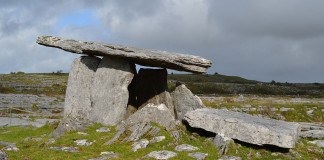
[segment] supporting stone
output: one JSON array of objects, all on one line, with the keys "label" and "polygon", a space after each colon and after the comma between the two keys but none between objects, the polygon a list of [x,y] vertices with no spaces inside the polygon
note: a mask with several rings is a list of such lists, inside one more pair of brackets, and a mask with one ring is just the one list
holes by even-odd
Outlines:
[{"label": "supporting stone", "polygon": [[161,104],[165,104],[170,110],[171,114],[174,115],[174,108],[173,104],[172,99],[169,92],[167,92],[167,70],[165,69],[145,69],[141,68],[136,78],[136,85],[135,90],[136,88],[137,104],[138,108],[140,109],[150,103],[157,105]]},{"label": "supporting stone", "polygon": [[64,112],[63,116],[65,116],[56,130],[53,134],[55,135],[59,135],[66,131],[72,130],[83,129],[83,121],[87,121],[89,117],[89,113],[91,112],[91,89],[94,75],[96,71],[98,65],[100,61],[100,58],[87,56],[83,56],[75,59],[72,65],[70,70],[65,100]]},{"label": "supporting stone", "polygon": [[89,119],[94,122],[101,123],[105,125],[115,125],[119,122],[124,119],[126,112],[127,104],[129,100],[129,96],[128,87],[132,80],[134,75],[133,71],[130,66],[129,62],[122,59],[108,57],[106,56],[101,61],[95,74],[94,79],[91,90],[92,108],[91,114]]}]

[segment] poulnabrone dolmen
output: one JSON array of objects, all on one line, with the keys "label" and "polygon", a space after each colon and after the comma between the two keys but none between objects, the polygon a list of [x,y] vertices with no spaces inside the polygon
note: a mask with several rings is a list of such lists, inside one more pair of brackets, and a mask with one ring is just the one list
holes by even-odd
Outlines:
[{"label": "poulnabrone dolmen", "polygon": [[[162,51],[151,50],[117,45],[94,42],[86,42],[50,36],[42,36],[37,38],[37,43],[45,46],[59,48],[69,52],[85,55],[75,59],[71,67],[66,94],[63,119],[53,134],[58,135],[71,130],[81,130],[90,123],[101,123],[105,125],[116,125],[117,130],[119,131],[115,137],[105,144],[109,144],[113,143],[117,140],[128,141],[134,141],[138,140],[145,134],[155,135],[161,130],[150,123],[156,123],[168,130],[175,139],[179,138],[178,125],[185,123],[192,127],[215,133],[214,143],[224,148],[229,139],[233,139],[257,145],[273,145],[285,148],[294,148],[296,142],[298,137],[299,124],[258,117],[226,110],[205,108],[199,97],[192,94],[190,90],[183,84],[178,84],[175,90],[171,94],[167,90],[167,69],[190,72],[199,74],[204,73],[212,65],[211,61],[198,56],[187,55]],[[135,64],[153,67],[158,67],[161,69],[145,68],[141,68],[137,71]],[[127,131],[128,136],[120,136]]]}]

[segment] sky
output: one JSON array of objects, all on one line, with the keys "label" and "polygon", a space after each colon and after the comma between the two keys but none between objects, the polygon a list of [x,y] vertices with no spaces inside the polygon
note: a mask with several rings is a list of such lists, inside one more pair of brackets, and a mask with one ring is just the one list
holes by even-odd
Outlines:
[{"label": "sky", "polygon": [[226,75],[233,75],[255,80],[269,82],[273,80],[280,82],[315,82],[324,83],[324,15],[324,0],[246,0],[242,1],[232,0],[101,0],[86,0],[82,1],[70,0],[41,1],[37,0],[0,0],[0,73],[7,73],[20,71],[27,72],[54,72],[60,70],[68,72],[73,59],[81,56],[56,49],[46,47],[36,44],[37,37],[43,35],[50,35],[86,41],[94,41],[175,52],[197,55],[213,61],[213,66],[207,70],[209,74],[219,73]]}]

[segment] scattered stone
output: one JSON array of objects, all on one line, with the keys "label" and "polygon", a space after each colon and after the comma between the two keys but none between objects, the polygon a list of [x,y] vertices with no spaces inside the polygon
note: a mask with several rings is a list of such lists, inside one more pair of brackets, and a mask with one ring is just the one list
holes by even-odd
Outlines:
[{"label": "scattered stone", "polygon": [[34,141],[38,142],[42,140],[44,138],[38,138],[28,137],[23,140],[24,141]]},{"label": "scattered stone", "polygon": [[205,158],[209,155],[207,153],[197,152],[192,152],[194,153],[190,153],[187,155],[198,160],[205,160]]},{"label": "scattered stone", "polygon": [[293,149],[290,149],[289,152],[295,157],[301,159],[302,157],[298,152]]},{"label": "scattered stone", "polygon": [[109,145],[117,141],[120,137],[125,131],[125,129],[123,128],[121,129],[120,129],[114,137],[108,141],[103,144],[104,145]]},{"label": "scattered stone", "polygon": [[49,147],[49,149],[61,151],[70,152],[79,152],[77,148],[75,147]]},{"label": "scattered stone", "polygon": [[103,132],[109,132],[111,130],[109,128],[103,127],[102,128],[96,129],[96,132],[102,133]]},{"label": "scattered stone", "polygon": [[170,151],[164,150],[160,150],[162,151],[155,151],[151,152],[147,155],[145,157],[153,158],[155,159],[162,160],[166,160],[173,157],[177,156],[177,153]]},{"label": "scattered stone", "polygon": [[283,107],[279,109],[279,111],[284,112],[286,112],[290,110],[294,110],[294,108],[287,108]]},{"label": "scattered stone", "polygon": [[57,141],[53,138],[51,138],[44,144],[48,144],[46,145],[51,144],[52,144],[56,142]]},{"label": "scattered stone", "polygon": [[165,105],[166,104],[155,105],[151,103],[150,103],[141,109],[137,111],[132,115],[127,118],[129,119],[127,119],[118,125],[117,128],[122,128],[120,127],[126,128],[127,126],[131,126],[135,124],[144,123],[152,123],[150,122],[156,123],[164,127],[168,130],[171,130],[176,128],[176,122],[174,117],[170,111]]},{"label": "scattered stone", "polygon": [[88,134],[89,133],[81,132],[77,132],[77,134],[87,136]]},{"label": "scattered stone", "polygon": [[19,151],[19,147],[18,149],[15,145],[9,145],[5,147],[1,150],[11,151],[15,151],[15,152]]},{"label": "scattered stone", "polygon": [[306,112],[308,114],[306,115],[312,116],[314,111],[315,110],[310,110]]},{"label": "scattered stone", "polygon": [[122,141],[126,142],[137,141],[148,132],[152,129],[152,126],[150,124],[146,123],[138,123],[140,124],[136,124],[129,128],[129,131],[131,131],[131,134],[123,140]]},{"label": "scattered stone", "polygon": [[102,124],[110,126],[111,125],[115,125],[124,119],[126,113],[127,105],[129,97],[128,87],[132,80],[134,75],[133,71],[131,68],[130,63],[122,59],[114,58],[105,56],[100,62],[96,71],[94,77],[91,87],[91,105],[87,106],[92,108],[89,118],[92,122],[102,123]]},{"label": "scattered stone", "polygon": [[174,91],[171,94],[171,96],[173,100],[175,111],[176,111],[177,119],[182,120],[185,114],[189,111],[194,110],[199,108],[203,108],[203,105],[199,97],[193,95],[193,94],[186,86],[182,84],[182,85],[176,87]]},{"label": "scattered stone", "polygon": [[162,51],[143,49],[136,48],[119,45],[106,44],[97,42],[85,42],[69,39],[64,39],[59,37],[47,36],[41,36],[37,38],[37,43],[48,47],[53,47],[63,49],[63,50],[78,54],[83,54],[105,56],[110,56],[119,57],[136,64],[147,66],[166,68],[182,71],[187,71],[197,73],[205,73],[207,69],[212,65],[212,61],[197,56],[187,55]]},{"label": "scattered stone", "polygon": [[286,118],[282,115],[278,113],[274,115],[276,116],[273,118],[280,120],[286,120]]},{"label": "scattered stone", "polygon": [[241,157],[233,156],[224,156],[218,159],[219,160],[242,160],[242,158]]},{"label": "scattered stone", "polygon": [[313,141],[309,141],[309,143],[314,144],[316,144],[318,147],[323,148],[324,146],[324,140],[315,140]]},{"label": "scattered stone", "polygon": [[163,141],[166,137],[164,136],[158,136],[153,138],[148,142],[151,144]]},{"label": "scattered stone", "polygon": [[323,124],[319,123],[313,123],[303,122],[299,122],[299,123],[301,126],[301,131],[317,130],[324,130],[324,128]]},{"label": "scattered stone", "polygon": [[8,155],[4,152],[0,150],[0,160],[8,160]]},{"label": "scattered stone", "polygon": [[307,138],[311,138],[320,139],[324,138],[324,130],[310,130],[308,131],[300,132],[300,137]]},{"label": "scattered stone", "polygon": [[93,142],[89,142],[85,139],[80,139],[82,140],[77,140],[73,141],[77,144],[75,145],[82,146],[89,146],[93,144]]},{"label": "scattered stone", "polygon": [[[105,152],[101,152],[100,154],[102,157],[87,159],[90,160],[105,160],[113,158],[118,158],[118,154],[115,153],[111,151],[107,151]],[[102,156],[103,155],[105,156]]]},{"label": "scattered stone", "polygon": [[174,141],[177,142],[180,140],[181,136],[180,132],[176,130],[177,131],[172,131],[170,132],[170,136],[173,137]]},{"label": "scattered stone", "polygon": [[105,155],[116,154],[112,151],[103,151],[105,152],[101,152],[100,155]]},{"label": "scattered stone", "polygon": [[149,143],[150,142],[146,139],[142,139],[136,142],[131,146],[133,146],[132,151],[135,152],[139,149],[142,149],[147,147]]},{"label": "scattered stone", "polygon": [[196,147],[188,144],[182,144],[175,147],[176,152],[177,151],[193,151],[198,150],[200,149]]},{"label": "scattered stone", "polygon": [[213,139],[213,143],[215,147],[219,147],[220,148],[218,154],[222,155],[226,153],[228,148],[228,146],[231,142],[235,142],[230,138],[226,137],[222,134],[216,134],[215,138]]},{"label": "scattered stone", "polygon": [[253,116],[248,114],[235,112],[224,109],[203,108],[191,111],[186,114],[184,119],[188,122],[191,127],[201,128],[207,131],[213,132],[218,134],[222,134],[227,137],[240,140],[241,141],[258,145],[262,145],[266,144],[273,145],[284,148],[294,148],[298,137],[299,123],[286,122],[277,120],[269,119],[265,119],[257,116]]}]

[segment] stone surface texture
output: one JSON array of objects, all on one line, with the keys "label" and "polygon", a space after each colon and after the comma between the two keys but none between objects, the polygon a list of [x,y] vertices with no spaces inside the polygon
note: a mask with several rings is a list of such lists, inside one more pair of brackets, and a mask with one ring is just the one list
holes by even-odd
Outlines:
[{"label": "stone surface texture", "polygon": [[144,107],[136,112],[127,119],[126,120],[121,122],[117,127],[118,128],[124,127],[131,126],[135,124],[144,123],[149,123],[151,122],[156,123],[164,127],[168,130],[172,130],[176,128],[176,122],[174,117],[170,111],[164,104],[156,105],[149,103]]},{"label": "stone surface texture", "polygon": [[190,153],[187,155],[198,160],[205,160],[205,158],[209,155],[207,153],[197,152],[192,152],[194,153]]},{"label": "stone surface texture", "polygon": [[324,138],[324,130],[310,130],[308,131],[300,132],[300,137],[307,138],[311,138],[320,139]]},{"label": "stone surface texture", "polygon": [[298,123],[279,121],[280,120],[266,119],[260,117],[242,113],[235,112],[224,109],[203,108],[191,111],[186,114],[184,119],[188,122],[191,127],[200,128],[212,132],[219,134],[222,134],[227,137],[239,140],[241,141],[258,145],[273,145],[284,148],[294,148],[295,144],[298,139],[299,125]]},{"label": "stone surface texture", "polygon": [[91,111],[91,91],[93,79],[98,65],[99,65],[100,59],[95,57],[84,56],[75,59],[72,65],[70,70],[66,92],[64,111],[64,118],[75,119],[88,119]]},{"label": "stone surface texture", "polygon": [[200,149],[196,147],[188,144],[182,144],[175,147],[176,152],[177,151],[193,151],[198,150]]},{"label": "stone surface texture", "polygon": [[129,96],[128,87],[132,80],[134,75],[129,63],[126,61],[121,59],[108,57],[106,55],[101,61],[94,75],[94,78],[91,89],[91,104],[92,110],[89,118],[92,122],[96,122],[101,123],[105,125],[115,125],[123,119],[126,113],[127,105]]},{"label": "stone surface texture", "polygon": [[151,152],[147,155],[145,156],[147,157],[156,159],[161,160],[166,160],[173,157],[177,156],[177,153],[170,151],[164,150],[160,150],[162,151],[153,151]]},{"label": "stone surface texture", "polygon": [[185,114],[189,111],[204,107],[202,102],[199,97],[195,96],[184,84],[177,86],[175,90],[171,93],[171,97],[172,97],[177,119],[182,120]]},{"label": "stone surface texture", "polygon": [[139,149],[142,149],[147,147],[149,143],[150,142],[146,139],[142,139],[138,141],[134,143],[133,142],[132,148],[133,146],[132,151],[135,152]]},{"label": "stone surface texture", "polygon": [[59,48],[72,53],[104,56],[121,57],[126,59],[134,63],[146,66],[159,67],[172,69],[181,71],[185,71],[197,73],[205,73],[207,69],[212,65],[211,61],[198,56],[180,54],[178,53],[172,53],[164,51],[150,50],[124,46],[120,45],[107,44],[96,42],[84,42],[70,39],[66,39],[58,37],[48,36],[41,36],[37,38],[37,43],[45,46]]},{"label": "stone surface texture", "polygon": [[242,158],[241,157],[233,156],[224,156],[218,159],[219,160],[242,160]]}]

